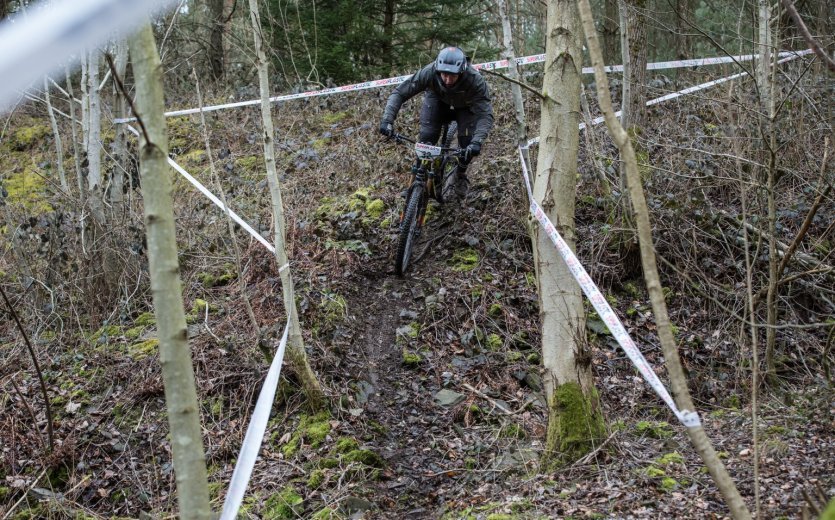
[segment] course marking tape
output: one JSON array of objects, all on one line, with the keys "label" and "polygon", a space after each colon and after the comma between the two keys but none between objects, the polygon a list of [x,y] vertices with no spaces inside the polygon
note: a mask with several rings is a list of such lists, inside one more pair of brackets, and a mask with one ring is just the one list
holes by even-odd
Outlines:
[{"label": "course marking tape", "polygon": [[[227,208],[222,201],[170,157],[166,158],[170,165],[224,212],[228,211],[230,217],[258,241],[264,245],[270,252],[275,253],[275,247],[271,244],[230,208]],[[138,137],[140,136],[139,132],[134,127],[127,125],[128,130]]]},{"label": "course marking tape", "polygon": [[697,412],[678,409],[673,399],[667,390],[627,332],[622,323],[571,249],[558,232],[552,222],[532,196],[532,190],[528,172],[520,146],[519,151],[523,174],[530,199],[530,211],[540,224],[557,249],[575,279],[601,318],[607,326],[618,343],[648,384],[661,398],[673,412],[683,425],[689,428],[700,426],[700,420]]},{"label": "course marking tape", "polygon": [[[695,92],[706,89],[737,78],[747,75],[747,71],[735,74],[697,85],[650,100],[646,102],[646,106],[650,106]],[[781,55],[788,55],[780,60],[776,64],[781,64],[811,53],[812,49],[790,53],[781,53]],[[591,126],[595,126],[605,121],[605,116],[598,116],[591,121]],[[527,142],[526,147],[529,147],[539,142],[539,136],[531,139]],[[586,122],[579,123],[579,130],[586,128]],[[615,116],[619,118],[623,112],[619,110],[615,112]]]},{"label": "course marking tape", "polygon": [[[315,97],[382,87],[399,84],[413,76],[406,75],[317,90],[294,94],[271,97],[269,101],[274,103],[298,99]],[[736,56],[716,57],[649,63],[646,69],[654,70],[712,65],[745,61],[756,59],[759,55],[740,55]],[[261,103],[260,99],[252,100],[202,107],[205,112],[256,105]],[[472,65],[476,70],[496,70],[508,67],[508,59]],[[545,62],[545,54],[538,54],[515,59],[518,65],[524,65]],[[166,112],[165,116],[170,117],[194,114],[201,112],[200,108],[186,109]],[[624,70],[622,65],[606,66],[606,72],[614,72]],[[114,123],[125,123],[135,121],[135,118],[114,119]],[[588,74],[594,73],[592,67],[582,68],[583,73]],[[794,54],[793,52],[782,52],[779,56],[786,56]]]},{"label": "course marking tape", "polygon": [[284,329],[283,335],[264,382],[246,432],[229,486],[222,511],[221,520],[232,520],[236,518],[251,476],[258,453],[262,444],[266,428],[272,407],[281,370],[290,325],[289,320]]}]

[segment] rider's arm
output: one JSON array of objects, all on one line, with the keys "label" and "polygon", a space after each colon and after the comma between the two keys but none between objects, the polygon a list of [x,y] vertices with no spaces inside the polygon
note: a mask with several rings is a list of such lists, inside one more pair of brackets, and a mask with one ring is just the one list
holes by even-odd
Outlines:
[{"label": "rider's arm", "polygon": [[433,64],[429,64],[395,88],[388,100],[384,112],[383,121],[393,122],[404,102],[429,88],[434,77],[434,73]]},{"label": "rider's arm", "polygon": [[475,129],[472,140],[481,143],[485,141],[493,125],[494,120],[489,90],[486,82],[479,73],[474,83],[473,96],[473,100],[470,107],[477,119]]}]

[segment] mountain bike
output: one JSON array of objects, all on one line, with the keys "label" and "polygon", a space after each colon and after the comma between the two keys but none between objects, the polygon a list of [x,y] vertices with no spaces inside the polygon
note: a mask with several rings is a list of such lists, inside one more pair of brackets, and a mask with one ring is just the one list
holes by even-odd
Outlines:
[{"label": "mountain bike", "polygon": [[392,137],[399,143],[407,142],[413,144],[417,160],[413,168],[410,185],[406,193],[404,209],[401,213],[397,251],[395,259],[395,275],[402,276],[408,268],[413,247],[421,233],[424,223],[427,205],[430,197],[441,203],[453,200],[458,179],[458,166],[464,154],[464,149],[449,147],[457,129],[456,121],[442,128],[440,146],[422,143],[396,133]]}]

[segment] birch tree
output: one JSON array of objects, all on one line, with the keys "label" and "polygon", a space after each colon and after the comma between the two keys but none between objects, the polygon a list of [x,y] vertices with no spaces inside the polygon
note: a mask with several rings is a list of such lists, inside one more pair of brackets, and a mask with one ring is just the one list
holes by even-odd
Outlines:
[{"label": "birch tree", "polygon": [[[640,243],[641,260],[647,288],[650,297],[659,337],[666,365],[670,376],[672,391],[679,410],[695,411],[680,361],[661,285],[652,237],[649,213],[641,182],[635,152],[628,134],[615,116],[611,100],[600,47],[595,29],[589,0],[579,0],[583,26],[595,71],[599,104],[604,114],[608,130],[619,150],[626,167],[628,184]],[[748,520],[752,517],[733,481],[715,451],[702,426],[687,427],[687,434],[723,496],[734,518],[738,520]]]},{"label": "birch tree", "polygon": [[87,93],[89,106],[88,117],[88,132],[86,136],[86,147],[88,167],[87,172],[87,182],[88,200],[94,218],[100,224],[104,223],[103,205],[101,195],[102,182],[101,163],[102,150],[101,143],[101,102],[99,88],[99,67],[101,54],[96,48],[89,53],[87,63]]},{"label": "birch tree", "polygon": [[211,514],[198,404],[192,361],[189,347],[178,262],[173,209],[171,172],[167,164],[168,148],[164,107],[161,65],[150,22],[146,22],[137,33],[128,40],[136,82],[138,118],[144,131],[139,150],[151,289],[159,338],[160,359],[163,375],[179,507],[179,517],[185,519],[209,519]]},{"label": "birch tree", "polygon": [[295,300],[294,287],[286,247],[286,235],[282,196],[275,163],[274,137],[275,133],[272,121],[268,72],[268,67],[257,0],[249,0],[250,13],[256,52],[261,100],[262,127],[264,144],[264,154],[267,176],[272,204],[274,234],[275,256],[281,278],[285,311],[290,324],[286,353],[288,361],[301,382],[307,397],[313,408],[322,406],[323,394],[315,375],[310,367],[304,347]]},{"label": "birch tree", "polygon": [[61,187],[65,192],[69,192],[69,187],[65,173],[63,158],[63,145],[51,101],[49,79],[44,77],[44,96],[51,126],[53,133],[56,150],[56,163]]},{"label": "birch tree", "polygon": [[[513,43],[513,36],[508,9],[508,5],[506,0],[496,0],[496,5],[500,15],[502,31],[503,53],[503,57],[508,60],[508,76],[515,81],[520,81],[520,75],[518,71],[518,66],[516,62],[516,55]],[[523,99],[520,85],[517,83],[511,83],[511,90],[514,107],[514,112],[516,123],[516,129],[517,145],[522,147],[523,156],[530,170],[529,150],[526,146],[527,139],[526,122]]]},{"label": "birch tree", "polygon": [[[546,465],[575,460],[592,449],[605,430],[590,370],[590,356],[586,342],[584,310],[580,288],[545,232],[537,225],[532,231],[532,235],[542,325],[544,378],[549,408],[549,420],[546,443]],[[577,163],[579,141],[580,87],[582,63],[582,30],[575,2],[571,0],[550,0],[547,7],[546,57],[541,110],[540,141],[533,195],[571,248],[575,249],[575,226],[574,221]]]}]

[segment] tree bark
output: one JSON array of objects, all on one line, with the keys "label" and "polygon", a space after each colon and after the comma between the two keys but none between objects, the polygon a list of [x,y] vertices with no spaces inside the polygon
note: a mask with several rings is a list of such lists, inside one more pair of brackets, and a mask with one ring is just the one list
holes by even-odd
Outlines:
[{"label": "tree bark", "polygon": [[[608,88],[608,81],[603,68],[602,55],[594,26],[589,0],[579,0],[584,30],[595,71],[598,98],[610,135],[619,149],[628,174],[628,185],[634,210],[640,244],[641,259],[646,283],[656,320],[656,324],[677,407],[683,411],[695,411],[680,361],[659,277],[649,218],[649,213],[643,191],[635,153],[629,136],[615,116]],[[714,480],[735,519],[750,519],[751,516],[734,483],[715,451],[701,425],[687,428],[688,436]]]},{"label": "tree bark", "polygon": [[62,141],[51,101],[49,80],[45,76],[44,81],[44,94],[51,126],[54,138],[56,150],[56,161],[61,189],[68,193],[69,189],[64,167],[63,146]]},{"label": "tree bark", "polygon": [[635,128],[640,129],[643,125],[645,117],[646,87],[647,43],[646,23],[644,12],[646,5],[646,0],[619,0],[622,24],[621,29],[625,34],[625,44],[622,48],[622,61],[624,68],[622,90],[622,108],[621,123],[628,133],[633,134]]},{"label": "tree bark", "polygon": [[95,48],[88,55],[87,92],[89,105],[88,117],[89,121],[86,150],[88,166],[87,173],[87,199],[93,217],[100,226],[105,223],[104,208],[102,198],[102,178],[101,167],[102,163],[101,128],[101,102],[99,88],[99,69],[101,53]]},{"label": "tree bark", "polygon": [[208,58],[210,71],[216,82],[222,80],[225,74],[225,61],[223,39],[224,29],[225,25],[224,20],[224,0],[208,0],[208,13],[209,31]]},{"label": "tree bark", "polygon": [[604,19],[601,25],[603,36],[603,44],[604,60],[607,65],[614,65],[623,58],[619,52],[621,34],[618,15],[618,4],[617,0],[604,0]]},{"label": "tree bark", "polygon": [[260,91],[264,146],[264,154],[268,181],[272,203],[275,239],[275,256],[282,282],[284,305],[290,325],[286,353],[289,363],[302,384],[306,395],[312,407],[317,408],[322,406],[324,398],[321,388],[309,364],[305,350],[296,307],[293,282],[286,247],[285,223],[281,190],[276,170],[274,144],[274,131],[271,112],[268,72],[268,64],[261,34],[261,23],[257,0],[249,0],[250,12],[257,58]]},{"label": "tree bark", "polygon": [[[590,356],[586,342],[585,319],[580,288],[545,232],[537,225],[532,229],[535,263],[542,324],[544,379],[549,406],[549,421],[546,443],[545,466],[572,462],[593,449],[595,442],[603,436],[603,421],[590,370]],[[575,2],[571,0],[550,0],[547,8],[546,57],[541,112],[540,139],[533,195],[571,248],[575,249],[575,228],[574,219],[579,138],[580,88],[582,61],[582,30]]]},{"label": "tree bark", "polygon": [[139,31],[128,40],[136,79],[137,117],[141,118],[148,133],[140,143],[140,162],[151,288],[159,338],[160,360],[163,375],[178,497],[179,517],[185,519],[211,519],[206,470],[196,389],[182,298],[171,193],[172,189],[171,175],[167,162],[168,146],[165,120],[161,66],[150,23],[146,21]]},{"label": "tree bark", "polygon": [[[515,81],[520,81],[520,77],[516,60],[516,56],[513,44],[513,35],[508,10],[508,5],[506,0],[495,0],[500,16],[502,30],[503,50],[503,57],[508,60],[508,76]],[[510,87],[514,106],[514,114],[516,122],[517,145],[522,147],[524,157],[529,170],[531,165],[529,157],[529,151],[526,145],[527,141],[526,121],[523,98],[520,85],[517,83],[511,83]]]},{"label": "tree bark", "polygon": [[[109,197],[110,202],[117,206],[123,201],[125,172],[129,167],[129,159],[127,145],[127,130],[125,124],[116,125],[116,132],[114,140],[113,155],[115,164],[112,170]],[[124,79],[127,66],[128,50],[126,41],[120,40],[117,44],[115,66],[117,77]],[[114,117],[123,118],[128,116],[127,102],[120,89],[114,87]],[[113,207],[117,211],[121,208]]]}]

